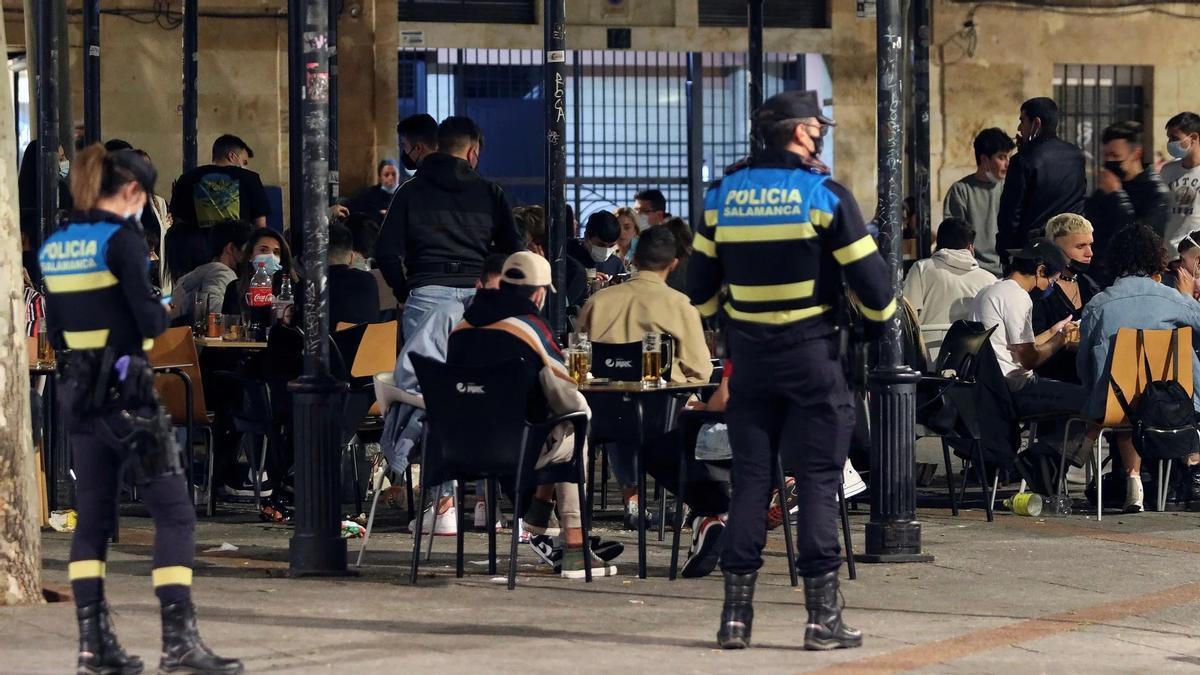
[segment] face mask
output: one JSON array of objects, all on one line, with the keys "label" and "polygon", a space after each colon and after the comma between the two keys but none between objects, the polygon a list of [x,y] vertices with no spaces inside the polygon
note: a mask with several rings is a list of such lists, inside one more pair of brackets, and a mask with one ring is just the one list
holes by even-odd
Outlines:
[{"label": "face mask", "polygon": [[1123,162],[1114,160],[1109,160],[1104,162],[1104,168],[1116,175],[1119,179],[1124,180],[1125,176],[1125,171],[1123,168]]},{"label": "face mask", "polygon": [[370,266],[368,262],[365,258],[356,255],[351,263],[350,267],[356,269],[369,272],[370,270]]},{"label": "face mask", "polygon": [[1181,159],[1185,157],[1189,154],[1190,148],[1184,148],[1181,141],[1170,141],[1167,146],[1168,154],[1175,159]]},{"label": "face mask", "polygon": [[591,256],[595,262],[603,262],[607,260],[612,253],[612,248],[594,245],[590,245]]},{"label": "face mask", "polygon": [[139,223],[141,222],[142,215],[144,214],[144,205],[135,212],[131,211],[125,213],[123,217],[127,220],[133,220]]},{"label": "face mask", "polygon": [[1054,294],[1055,290],[1056,284],[1054,280],[1050,280],[1049,284],[1046,288],[1041,290],[1041,297],[1044,299],[1048,299]]},{"label": "face mask", "polygon": [[643,232],[650,227],[649,219],[647,214],[639,213],[635,212],[635,220],[639,232]]},{"label": "face mask", "polygon": [[70,168],[70,164],[69,160],[64,159],[59,161],[58,172],[59,176],[64,179],[68,176]]},{"label": "face mask", "polygon": [[388,186],[381,185],[381,187],[386,193],[391,194],[395,193],[398,188],[398,184],[394,185]]},{"label": "face mask", "polygon": [[415,171],[418,167],[417,161],[412,158],[408,152],[401,152],[401,158],[402,164],[405,169],[409,171]]},{"label": "face mask", "polygon": [[282,269],[280,257],[273,254],[258,254],[252,260],[252,268],[257,270],[259,263],[264,263],[266,273],[272,275]]},{"label": "face mask", "polygon": [[812,153],[812,157],[819,159],[821,154],[822,154],[824,142],[824,137],[814,137],[813,140],[814,145],[814,149]]},{"label": "face mask", "polygon": [[1090,263],[1085,263],[1072,260],[1068,264],[1069,269],[1076,273],[1086,273],[1090,267]]},{"label": "face mask", "polygon": [[999,178],[989,170],[990,171],[985,171],[985,179],[994,184],[1000,183]]}]

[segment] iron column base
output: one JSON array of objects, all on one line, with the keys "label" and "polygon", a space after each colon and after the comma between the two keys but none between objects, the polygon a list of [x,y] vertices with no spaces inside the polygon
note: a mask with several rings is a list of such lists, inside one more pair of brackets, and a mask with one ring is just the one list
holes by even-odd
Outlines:
[{"label": "iron column base", "polygon": [[890,522],[871,522],[866,525],[866,548],[868,552],[857,554],[854,560],[866,563],[890,563],[933,562],[934,556],[921,552],[921,524],[915,521],[894,521]]},{"label": "iron column base", "polygon": [[295,464],[296,492],[295,531],[289,543],[290,576],[327,575],[343,575],[347,573],[347,545],[340,535],[340,459],[341,437],[340,419],[341,403],[346,385],[326,375],[314,377],[305,376],[291,383],[288,388],[294,394]]}]

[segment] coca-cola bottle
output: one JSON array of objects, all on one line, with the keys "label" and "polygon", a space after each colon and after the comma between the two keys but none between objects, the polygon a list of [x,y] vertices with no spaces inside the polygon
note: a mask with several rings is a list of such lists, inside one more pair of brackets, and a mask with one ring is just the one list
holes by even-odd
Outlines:
[{"label": "coca-cola bottle", "polygon": [[291,325],[292,321],[292,308],[294,304],[293,290],[290,279],[285,273],[282,280],[279,294],[275,297],[273,306],[274,312],[274,319],[276,323],[282,323],[286,325]]},{"label": "coca-cola bottle", "polygon": [[267,338],[267,332],[271,324],[273,312],[274,296],[271,276],[266,272],[265,262],[258,262],[256,270],[251,279],[246,296],[247,305],[249,309],[250,321],[248,328],[248,339],[252,341],[265,342]]}]

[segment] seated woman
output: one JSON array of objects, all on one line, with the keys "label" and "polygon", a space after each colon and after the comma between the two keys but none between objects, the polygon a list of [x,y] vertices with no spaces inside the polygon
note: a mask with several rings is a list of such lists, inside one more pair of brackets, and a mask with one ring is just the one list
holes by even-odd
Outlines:
[{"label": "seated woman", "polygon": [[[1078,372],[1082,383],[1090,389],[1090,395],[1084,410],[1086,416],[1096,419],[1104,417],[1108,388],[1105,378],[1111,344],[1120,328],[1163,329],[1192,327],[1194,339],[1200,340],[1200,303],[1191,297],[1192,277],[1185,269],[1180,274],[1189,292],[1183,293],[1159,283],[1166,266],[1161,241],[1155,233],[1143,225],[1133,225],[1117,233],[1108,249],[1110,271],[1116,279],[1113,285],[1093,298],[1083,312],[1078,360]],[[1117,433],[1117,442],[1122,467],[1127,471],[1125,513],[1137,513],[1143,510],[1143,486],[1141,476],[1141,458],[1134,447],[1129,433]],[[1187,499],[1190,511],[1200,508],[1200,453],[1187,458]],[[1189,355],[1192,360],[1196,408],[1200,411],[1200,364],[1193,349]]]},{"label": "seated woman", "polygon": [[[1200,284],[1194,281],[1200,278],[1200,230],[1187,235],[1182,239],[1177,248],[1180,257],[1168,264],[1168,271],[1162,275],[1162,283],[1172,288],[1176,288],[1182,293],[1190,295],[1194,298],[1200,299]],[[1180,271],[1182,267],[1192,279],[1192,284],[1190,288],[1180,287],[1181,279],[1188,281]]]},{"label": "seated woman", "polygon": [[258,262],[265,262],[267,271],[272,277],[274,293],[278,294],[285,275],[292,283],[294,296],[299,300],[302,294],[298,285],[299,277],[293,268],[293,261],[290,249],[282,235],[270,229],[257,229],[246,245],[238,277],[227,286],[222,310],[226,314],[245,314],[248,310],[245,296]]},{"label": "seated woman", "polygon": [[[1065,213],[1050,219],[1046,226],[1046,235],[1068,258],[1068,266],[1060,275],[1057,282],[1044,291],[1034,290],[1031,294],[1033,300],[1032,323],[1034,334],[1038,335],[1069,316],[1072,321],[1079,321],[1085,306],[1101,289],[1087,274],[1093,255],[1093,227],[1089,221],[1077,214]],[[1065,349],[1055,354],[1034,371],[1040,376],[1066,382],[1076,383],[1080,381],[1076,371],[1074,355]]]}]

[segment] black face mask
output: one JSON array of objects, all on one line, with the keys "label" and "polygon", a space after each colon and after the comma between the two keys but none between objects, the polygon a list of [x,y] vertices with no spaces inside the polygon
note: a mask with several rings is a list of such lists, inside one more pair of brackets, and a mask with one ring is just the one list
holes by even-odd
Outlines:
[{"label": "black face mask", "polygon": [[1125,171],[1122,166],[1123,162],[1114,160],[1104,161],[1104,168],[1112,173],[1122,180],[1125,180]]},{"label": "black face mask", "polygon": [[418,166],[417,162],[411,158],[408,152],[401,152],[401,158],[402,164],[405,169],[411,171],[417,170]]},{"label": "black face mask", "polygon": [[1084,263],[1073,260],[1070,260],[1068,264],[1069,269],[1076,273],[1086,273],[1090,267],[1090,263]]}]

